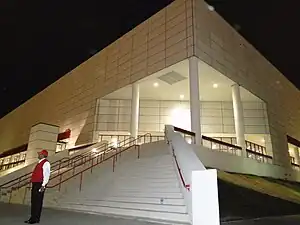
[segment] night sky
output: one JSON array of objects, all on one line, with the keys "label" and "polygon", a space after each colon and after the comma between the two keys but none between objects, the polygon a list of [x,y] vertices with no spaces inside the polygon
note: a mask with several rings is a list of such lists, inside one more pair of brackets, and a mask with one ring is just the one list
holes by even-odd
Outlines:
[{"label": "night sky", "polygon": [[[1,59],[0,73],[1,77],[0,86],[0,117],[2,117],[87,59],[171,2],[173,0],[115,0],[109,1],[101,0],[93,1],[89,0],[79,1],[59,0],[61,1],[1,0],[0,5],[0,49]],[[300,48],[299,44],[300,40],[299,30],[300,26],[299,0],[208,0],[207,2],[215,7],[216,11],[222,15],[230,24],[234,25],[245,38],[252,44],[274,65],[300,89],[300,80],[298,67]]]}]

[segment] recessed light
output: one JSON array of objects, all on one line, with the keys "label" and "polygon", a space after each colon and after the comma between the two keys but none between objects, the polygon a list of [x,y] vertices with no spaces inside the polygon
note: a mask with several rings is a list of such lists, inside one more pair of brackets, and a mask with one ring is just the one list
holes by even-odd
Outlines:
[{"label": "recessed light", "polygon": [[218,88],[219,85],[216,83],[214,85],[213,83],[213,88]]},{"label": "recessed light", "polygon": [[184,99],[184,95],[180,95],[180,99]]},{"label": "recessed light", "polygon": [[158,87],[159,85],[156,81],[153,85],[154,87]]}]

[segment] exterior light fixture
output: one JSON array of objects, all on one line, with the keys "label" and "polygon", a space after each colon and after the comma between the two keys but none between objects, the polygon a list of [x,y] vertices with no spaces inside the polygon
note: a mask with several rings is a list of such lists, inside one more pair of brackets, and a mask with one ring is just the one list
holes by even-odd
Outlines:
[{"label": "exterior light fixture", "polygon": [[219,85],[216,83],[214,85],[213,83],[213,88],[218,88]]},{"label": "exterior light fixture", "polygon": [[184,99],[184,95],[182,93],[180,96],[180,99]]},{"label": "exterior light fixture", "polygon": [[154,87],[158,87],[159,85],[156,81],[153,85]]},{"label": "exterior light fixture", "polygon": [[209,5],[208,6],[209,11],[214,11],[215,9],[213,6]]}]

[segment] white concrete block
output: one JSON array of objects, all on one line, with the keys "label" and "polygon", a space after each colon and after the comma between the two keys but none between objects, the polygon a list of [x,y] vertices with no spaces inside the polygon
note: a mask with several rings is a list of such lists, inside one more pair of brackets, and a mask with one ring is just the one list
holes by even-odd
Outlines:
[{"label": "white concrete block", "polygon": [[220,223],[218,193],[217,174],[217,170],[206,170],[202,171],[192,171],[192,185],[191,189],[192,195],[192,205],[193,225],[203,225],[201,224],[210,225],[220,225]]}]

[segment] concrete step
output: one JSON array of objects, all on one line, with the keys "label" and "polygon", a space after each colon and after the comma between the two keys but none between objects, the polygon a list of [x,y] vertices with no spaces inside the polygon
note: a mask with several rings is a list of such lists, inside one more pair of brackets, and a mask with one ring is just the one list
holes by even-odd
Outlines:
[{"label": "concrete step", "polygon": [[181,193],[176,193],[160,192],[156,193],[156,192],[151,193],[137,192],[124,192],[126,191],[119,193],[112,193],[108,196],[115,197],[138,197],[155,198],[173,198],[177,199],[179,198],[183,198],[183,194]]},{"label": "concrete step", "polygon": [[125,186],[127,187],[114,187],[111,189],[110,189],[111,191],[122,192],[132,192],[139,193],[137,192],[148,193],[153,193],[151,192],[160,193],[166,193],[164,192],[173,193],[181,193],[181,189],[178,187],[166,187],[168,188],[153,187],[149,188],[149,187],[142,188],[137,186],[138,187],[129,187]]},{"label": "concrete step", "polygon": [[131,209],[136,210],[155,211],[159,212],[178,213],[184,214],[188,212],[187,211],[186,206],[176,205],[159,204],[139,203],[126,202],[114,201],[98,201],[90,202],[86,201],[82,201],[80,202],[66,202],[61,205],[63,205],[90,206],[105,207],[114,208]]},{"label": "concrete step", "polygon": [[[152,198],[134,197],[105,197],[104,200],[111,201],[119,201],[124,202],[141,203],[156,204],[160,204],[162,199],[160,198]],[[185,205],[184,199],[182,198],[164,198],[163,201],[164,204],[173,205]]]},{"label": "concrete step", "polygon": [[132,180],[136,179],[147,180],[155,180],[153,179],[160,180],[176,180],[177,178],[177,174],[176,176],[175,172],[172,174],[158,174],[160,173],[152,174],[144,174],[146,175],[140,174],[126,174],[118,176],[117,179],[123,179]]},{"label": "concrete step", "polygon": [[177,179],[177,177],[165,178],[154,177],[150,178],[140,177],[130,177],[130,179],[127,177],[118,177],[118,182],[122,183],[126,183],[130,182],[135,183],[163,183],[173,183],[178,182]]},{"label": "concrete step", "polygon": [[163,174],[174,174],[176,171],[174,167],[172,166],[163,168],[143,167],[139,167],[137,171],[137,169],[126,169],[126,171],[122,170],[124,168],[121,166],[122,167],[117,167],[117,170],[121,170],[119,173],[122,174],[129,174],[133,175],[138,174],[150,174],[148,173],[154,174],[158,174],[156,173]]},{"label": "concrete step", "polygon": [[[88,197],[84,198],[79,198],[81,197],[76,198],[76,202],[84,202],[93,203],[99,201],[107,201],[118,202],[135,203],[154,204],[161,204],[161,200],[163,200],[163,204],[168,205],[175,205],[184,206],[185,204],[185,202],[183,198],[163,198],[165,199],[157,198],[153,198],[133,197],[110,197],[104,196],[104,197],[100,199],[96,196],[94,197],[96,198],[90,199]],[[75,201],[74,197],[73,199],[67,199],[66,197],[65,202],[72,201],[74,202]]]},{"label": "concrete step", "polygon": [[80,211],[90,213],[101,214],[115,216],[130,217],[148,220],[149,221],[171,222],[176,223],[188,223],[190,222],[188,214],[174,213],[162,212],[141,210],[127,209],[118,208],[106,207],[95,206],[75,205],[60,205],[59,208],[63,209],[67,209],[75,211]]}]

